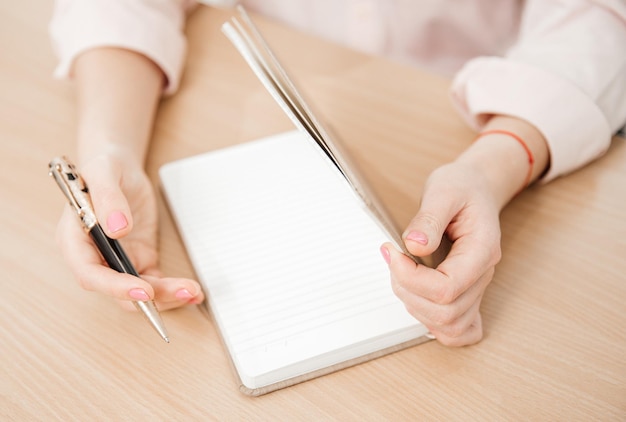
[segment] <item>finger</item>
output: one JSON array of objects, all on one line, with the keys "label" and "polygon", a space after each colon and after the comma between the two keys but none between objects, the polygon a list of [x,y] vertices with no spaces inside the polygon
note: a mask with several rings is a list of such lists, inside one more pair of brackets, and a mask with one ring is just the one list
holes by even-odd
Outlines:
[{"label": "finger", "polygon": [[392,251],[390,269],[398,283],[402,283],[407,290],[437,303],[444,304],[450,303],[466,291],[470,287],[489,269],[494,267],[499,261],[501,256],[499,224],[496,217],[485,217],[477,221],[459,221],[454,229],[458,237],[443,262],[435,269],[412,264],[397,251]]},{"label": "finger", "polygon": [[483,333],[482,318],[480,312],[478,311],[472,314],[473,319],[467,328],[459,334],[451,335],[445,332],[436,330],[436,329],[431,330],[431,334],[434,335],[437,340],[444,345],[454,347],[458,347],[470,345],[477,343],[483,338]]},{"label": "finger", "polygon": [[141,300],[141,298],[154,298],[154,292],[150,284],[132,275],[118,273],[106,266],[99,252],[91,240],[81,227],[71,209],[67,205],[57,228],[57,240],[64,258],[82,288],[89,291],[96,291],[121,300]]},{"label": "finger", "polygon": [[[394,292],[403,302],[409,313],[429,328],[432,334],[443,344],[451,346],[460,346],[472,344],[481,340],[483,333],[479,310],[484,290],[491,280],[494,272],[492,267],[467,291],[452,305],[443,305],[432,302],[409,291],[402,285],[397,283],[392,273],[392,285]],[[402,261],[408,269],[425,268],[430,272],[438,272],[423,266],[418,266],[410,259],[397,251],[389,244],[384,244],[380,249],[387,262]]]},{"label": "finger", "polygon": [[413,294],[402,287],[397,285],[393,286],[394,293],[401,299],[410,314],[431,329],[436,329],[443,332],[449,336],[458,336],[461,332],[465,331],[473,319],[468,313],[474,312],[478,311],[477,303],[479,304],[481,300],[485,289],[492,277],[493,271],[487,273],[462,295],[455,301],[450,304],[443,305],[432,302],[422,297]]},{"label": "finger", "polygon": [[424,265],[418,265],[405,255],[397,250],[391,244],[387,243],[381,247],[381,252],[388,254],[388,263],[391,275],[392,286],[397,291],[399,287],[413,295],[419,296],[435,303],[444,304],[448,304],[452,302],[466,290],[470,283],[464,280],[467,285],[463,284],[457,283],[447,275],[436,269],[430,268]]},{"label": "finger", "polygon": [[501,259],[500,235],[499,224],[495,216],[495,221],[489,222],[484,219],[485,222],[469,222],[470,229],[458,228],[459,236],[455,241],[449,253],[436,269],[460,286],[461,291],[484,273],[486,269],[494,267]]},{"label": "finger", "polygon": [[430,255],[436,251],[449,224],[457,213],[459,212],[461,207],[453,198],[457,198],[459,195],[447,194],[427,184],[424,191],[419,211],[410,222],[406,228],[402,236],[408,251],[415,256],[426,256]]},{"label": "finger", "polygon": [[[120,165],[112,164],[110,160],[97,158],[89,162],[83,171],[83,175],[89,188],[90,195],[97,218],[107,235],[112,238],[118,239],[128,234],[132,229],[132,217],[129,204],[121,188],[122,176],[122,168]],[[92,169],[98,169],[94,172]]]},{"label": "finger", "polygon": [[141,276],[151,284],[155,292],[155,300],[159,310],[164,310],[171,309],[190,304],[198,304],[203,302],[205,298],[204,294],[199,284],[195,281],[187,278],[165,277],[164,278],[145,275]]}]

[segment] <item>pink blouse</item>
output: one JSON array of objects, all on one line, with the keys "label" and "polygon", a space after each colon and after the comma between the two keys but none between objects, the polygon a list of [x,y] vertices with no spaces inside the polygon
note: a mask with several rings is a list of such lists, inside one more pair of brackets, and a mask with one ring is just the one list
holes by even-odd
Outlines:
[{"label": "pink blouse", "polygon": [[[451,97],[459,112],[472,127],[479,130],[490,114],[514,115],[531,123],[543,133],[550,148],[551,164],[544,182],[574,170],[603,154],[611,143],[611,135],[626,124],[626,1],[618,0],[503,0],[488,2],[481,0],[410,0],[245,0],[240,2],[249,9],[311,33],[368,53],[381,55],[454,77],[451,89]],[[185,52],[184,24],[187,11],[196,4],[188,0],[57,0],[50,27],[53,44],[60,61],[54,75],[58,77],[70,77],[73,60],[82,52],[100,46],[112,46],[130,49],[144,54],[160,66],[168,79],[166,94],[175,93],[181,76]],[[219,7],[232,6],[234,0],[205,0],[204,3]]]}]

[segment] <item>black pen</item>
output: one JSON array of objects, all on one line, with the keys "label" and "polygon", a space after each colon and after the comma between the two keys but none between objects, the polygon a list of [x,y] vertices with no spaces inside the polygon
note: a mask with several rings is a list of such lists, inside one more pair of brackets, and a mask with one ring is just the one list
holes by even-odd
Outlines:
[{"label": "black pen", "polygon": [[[104,232],[95,215],[87,186],[82,178],[76,170],[75,166],[64,157],[56,157],[49,164],[49,174],[53,177],[80,219],[84,229],[90,236],[110,268],[122,273],[127,273],[139,277],[139,275],[117,240],[109,238]],[[132,301],[137,309],[142,312],[149,322],[163,339],[169,344],[169,338],[154,302],[150,301]]]}]

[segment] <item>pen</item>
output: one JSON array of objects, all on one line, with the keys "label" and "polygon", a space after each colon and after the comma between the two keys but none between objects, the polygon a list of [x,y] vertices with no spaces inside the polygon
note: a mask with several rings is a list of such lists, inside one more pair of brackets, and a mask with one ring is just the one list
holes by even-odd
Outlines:
[{"label": "pen", "polygon": [[[117,240],[109,238],[104,232],[97,220],[91,201],[87,185],[77,171],[74,165],[65,157],[56,157],[49,162],[49,175],[53,177],[80,219],[83,227],[90,236],[110,268],[122,273],[126,273],[140,277]],[[163,339],[169,344],[169,338],[154,302],[150,301],[133,301],[136,308],[141,311],[148,321]]]}]

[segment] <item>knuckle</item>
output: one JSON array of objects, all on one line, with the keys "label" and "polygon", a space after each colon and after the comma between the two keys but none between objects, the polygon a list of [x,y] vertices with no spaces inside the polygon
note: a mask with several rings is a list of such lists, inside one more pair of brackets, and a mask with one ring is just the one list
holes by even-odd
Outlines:
[{"label": "knuckle", "polygon": [[91,282],[87,276],[79,274],[78,273],[76,277],[79,287],[87,291],[93,291],[95,290],[92,283]]},{"label": "knuckle", "polygon": [[458,323],[450,323],[440,328],[440,331],[447,337],[452,339],[456,339],[460,337],[465,334],[468,329],[465,325]]},{"label": "knuckle", "polygon": [[438,331],[450,323],[454,320],[454,316],[449,307],[430,304],[419,307],[411,306],[410,312],[414,315],[420,315],[419,319],[430,327]]},{"label": "knuckle", "polygon": [[93,196],[97,198],[101,204],[109,204],[115,202],[119,194],[117,189],[113,187],[109,186],[100,186],[97,191],[93,193]]},{"label": "knuckle", "polygon": [[468,344],[459,337],[450,337],[444,334],[444,335],[437,337],[438,341],[445,346],[452,347],[460,347]]},{"label": "knuckle", "polygon": [[458,289],[452,284],[443,284],[436,288],[433,294],[433,302],[434,302],[440,305],[448,305],[454,302],[458,295]]},{"label": "knuckle", "polygon": [[487,240],[488,248],[487,248],[489,259],[490,264],[494,266],[500,261],[502,257],[501,240],[501,234],[499,229],[495,232],[488,236]]},{"label": "knuckle", "polygon": [[414,223],[421,225],[425,225],[429,227],[433,232],[438,233],[442,231],[441,223],[438,218],[434,215],[428,212],[422,212],[415,217]]},{"label": "knuckle", "polygon": [[437,333],[436,337],[438,341],[444,345],[455,347],[465,346],[477,343],[481,341],[483,337],[483,329],[479,317],[474,322],[468,325],[462,323],[454,324],[437,329]]},{"label": "knuckle", "polygon": [[492,257],[492,265],[494,266],[498,263],[499,263],[502,258],[502,251],[499,242],[493,247],[491,255]]},{"label": "knuckle", "polygon": [[437,312],[432,315],[430,319],[439,327],[442,329],[449,329],[453,323],[458,317],[457,313],[453,308],[449,306],[445,306],[445,307],[438,309]]}]

